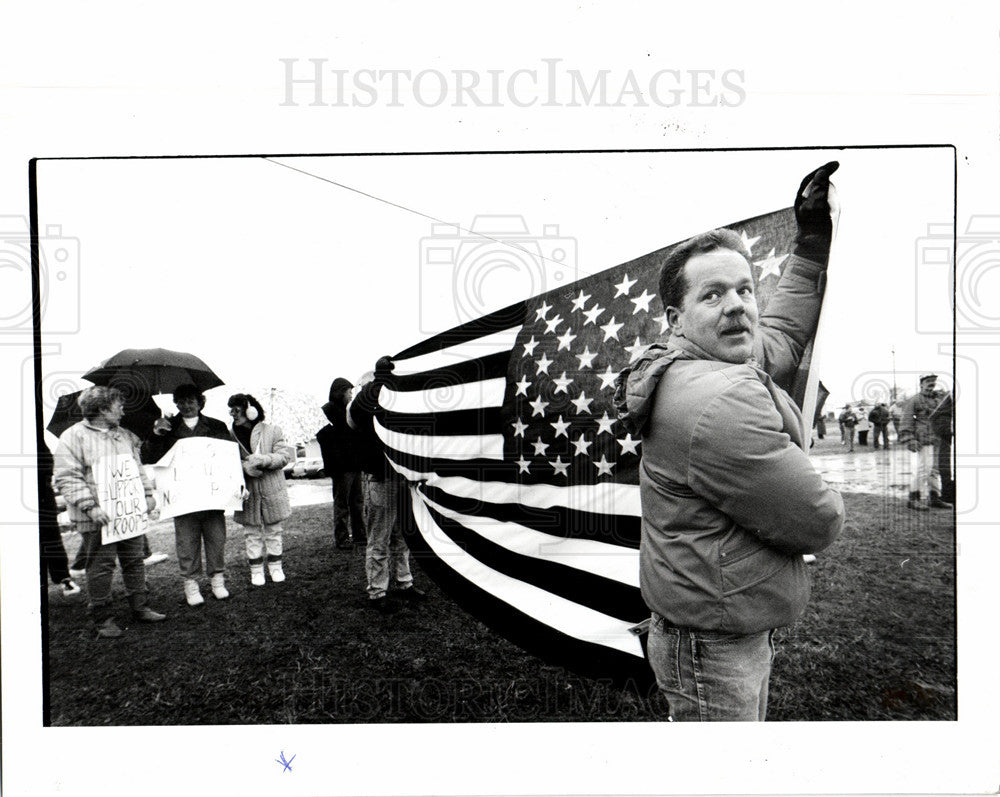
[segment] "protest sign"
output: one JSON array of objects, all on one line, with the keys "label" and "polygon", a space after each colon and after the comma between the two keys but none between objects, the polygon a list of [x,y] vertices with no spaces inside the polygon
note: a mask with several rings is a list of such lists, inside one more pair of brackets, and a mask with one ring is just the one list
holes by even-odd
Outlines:
[{"label": "protest sign", "polygon": [[111,520],[102,529],[102,545],[138,536],[145,533],[148,526],[147,503],[139,469],[140,465],[131,454],[117,454],[101,458],[93,469],[99,504]]},{"label": "protest sign", "polygon": [[237,510],[242,508],[243,475],[238,446],[235,442],[205,437],[192,437],[177,441],[167,453],[153,468],[156,495],[163,519],[193,512],[212,509]]}]

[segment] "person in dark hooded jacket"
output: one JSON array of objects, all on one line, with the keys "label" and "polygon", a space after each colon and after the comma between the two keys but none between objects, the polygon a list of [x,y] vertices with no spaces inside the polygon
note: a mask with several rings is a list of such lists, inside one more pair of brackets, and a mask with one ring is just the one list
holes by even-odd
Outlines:
[{"label": "person in dark hooded jacket", "polygon": [[810,593],[803,557],[831,544],[843,523],[843,501],[810,466],[800,410],[785,390],[816,327],[832,232],[829,176],[837,166],[830,163],[803,179],[795,204],[798,233],[792,255],[760,323],[749,255],[739,235],[720,229],[680,244],[669,254],[661,272],[660,293],[670,327],[668,342],[650,347],[619,379],[615,402],[626,430],[642,434],[640,581],[642,597],[652,612],[646,653],[673,720],[762,721],[765,717],[769,678],[774,649],[774,629],[791,624],[802,613]]},{"label": "person in dark hooded jacket", "polygon": [[325,473],[331,478],[333,494],[333,513],[335,544],[338,549],[350,549],[352,545],[365,546],[367,538],[363,515],[363,497],[358,449],[360,441],[357,432],[348,425],[346,418],[346,410],[351,398],[352,383],[344,378],[337,378],[332,381],[329,393],[329,401],[321,407],[329,422],[316,434],[323,460]]}]

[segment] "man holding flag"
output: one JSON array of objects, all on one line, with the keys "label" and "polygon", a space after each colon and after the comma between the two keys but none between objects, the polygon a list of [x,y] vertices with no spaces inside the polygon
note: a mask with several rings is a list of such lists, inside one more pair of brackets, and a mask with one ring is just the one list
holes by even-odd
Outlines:
[{"label": "man holding flag", "polygon": [[791,258],[781,276],[782,283],[759,320],[750,255],[739,234],[721,229],[692,238],[673,249],[661,269],[659,291],[670,333],[666,343],[652,345],[619,379],[615,402],[627,430],[642,435],[640,581],[642,597],[652,612],[647,654],[673,720],[764,720],[776,628],[790,624],[802,613],[810,592],[802,555],[823,549],[835,539],[843,523],[843,501],[814,471],[807,457],[808,440],[799,408],[787,392],[816,325],[836,214],[829,177],[838,166],[834,161],[804,178],[794,205],[797,230]]}]

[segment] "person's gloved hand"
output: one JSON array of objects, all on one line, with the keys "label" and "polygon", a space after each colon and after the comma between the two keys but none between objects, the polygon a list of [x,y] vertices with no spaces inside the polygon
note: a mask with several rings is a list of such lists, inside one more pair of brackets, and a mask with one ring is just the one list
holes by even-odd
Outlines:
[{"label": "person's gloved hand", "polygon": [[793,248],[793,254],[825,266],[828,262],[834,227],[840,211],[835,188],[830,181],[830,177],[839,167],[839,162],[831,161],[807,175],[801,183],[793,205],[798,228]]},{"label": "person's gloved hand", "polygon": [[908,450],[912,453],[918,453],[921,447],[919,441],[915,439],[911,439],[907,444]]}]

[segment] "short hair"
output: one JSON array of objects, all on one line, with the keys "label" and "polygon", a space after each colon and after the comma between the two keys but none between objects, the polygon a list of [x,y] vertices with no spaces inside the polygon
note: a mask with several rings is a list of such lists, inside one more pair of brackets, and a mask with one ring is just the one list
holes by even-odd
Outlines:
[{"label": "short hair", "polygon": [[206,400],[202,391],[193,384],[184,384],[177,387],[173,393],[173,399],[175,403],[182,400],[193,398],[198,401],[200,410],[204,408]]},{"label": "short hair", "polygon": [[257,410],[258,416],[253,423],[264,421],[265,413],[261,404],[250,394],[237,393],[231,396],[228,400],[228,406],[231,408],[238,407],[245,413],[251,405]]},{"label": "short hair", "polygon": [[101,386],[96,386],[83,390],[76,401],[85,419],[92,420],[100,416],[102,412],[109,410],[116,401],[124,402],[123,394],[118,388]]},{"label": "short hair", "polygon": [[659,293],[664,310],[669,307],[683,308],[683,302],[689,286],[685,275],[684,266],[692,257],[720,249],[730,250],[742,255],[751,266],[750,255],[741,237],[730,229],[721,228],[697,235],[675,246],[667,256],[661,268],[659,283]]}]

